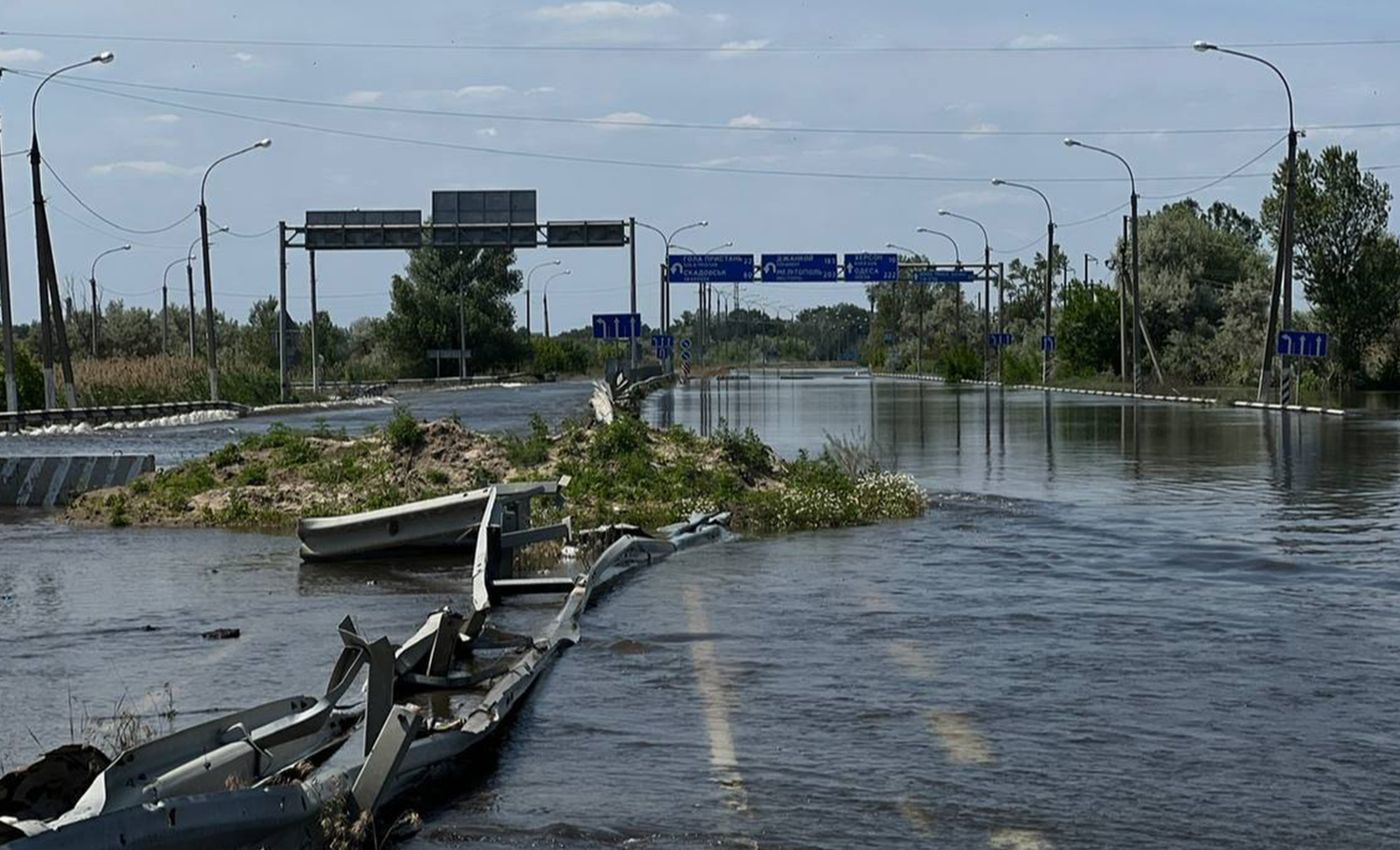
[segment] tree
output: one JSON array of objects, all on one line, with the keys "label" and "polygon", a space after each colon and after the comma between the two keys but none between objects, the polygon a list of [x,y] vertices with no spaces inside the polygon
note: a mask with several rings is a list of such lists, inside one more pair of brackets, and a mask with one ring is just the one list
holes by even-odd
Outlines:
[{"label": "tree", "polygon": [[514,365],[528,355],[523,342],[513,331],[516,316],[508,298],[518,292],[523,284],[520,273],[509,269],[514,257],[513,252],[497,249],[424,247],[410,251],[405,273],[392,278],[391,309],[384,323],[385,340],[403,372],[411,374],[428,374],[426,352],[430,349],[456,349],[459,345],[459,311],[465,311],[467,348],[471,352],[469,369],[488,370]]},{"label": "tree", "polygon": [[1119,356],[1118,304],[1116,292],[1108,287],[1090,285],[1072,287],[1060,312],[1056,326],[1058,345],[1058,367],[1072,373],[1087,373],[1094,374],[1117,371]]},{"label": "tree", "polygon": [[[1325,148],[1317,158],[1305,150],[1298,156],[1295,204],[1295,268],[1303,281],[1304,295],[1315,308],[1321,325],[1335,335],[1333,348],[1344,371],[1354,376],[1362,374],[1363,356],[1368,347],[1381,341],[1400,313],[1400,247],[1387,231],[1391,193],[1387,184],[1359,168],[1356,151],[1345,152],[1336,145]],[[1276,245],[1286,183],[1286,163],[1280,165],[1273,178],[1273,194],[1264,200],[1261,214]]]}]

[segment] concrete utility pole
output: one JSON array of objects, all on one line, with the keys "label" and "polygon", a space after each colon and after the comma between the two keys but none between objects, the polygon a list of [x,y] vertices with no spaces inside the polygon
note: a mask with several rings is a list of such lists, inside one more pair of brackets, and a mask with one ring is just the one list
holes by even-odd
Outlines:
[{"label": "concrete utility pole", "polygon": [[[1296,127],[1294,102],[1289,81],[1277,66],[1260,56],[1227,48],[1205,41],[1196,41],[1193,46],[1197,52],[1217,52],[1247,59],[1264,65],[1274,72],[1283,85],[1288,101],[1289,122],[1285,196],[1279,235],[1274,284],[1270,306],[1269,321],[1257,391],[1257,400],[1263,401],[1271,371],[1279,325],[1280,302],[1284,329],[1291,325],[1293,293],[1294,214],[1296,190],[1296,170],[1298,131]],[[1287,405],[1293,403],[1294,378],[1291,365],[1285,365],[1280,376],[1280,403]]]},{"label": "concrete utility pole", "polygon": [[551,266],[559,266],[563,261],[556,259],[537,264],[529,269],[526,276],[525,298],[526,302],[526,322],[527,338],[532,336],[532,307],[531,282],[533,274],[540,269]]},{"label": "concrete utility pole", "polygon": [[219,401],[219,378],[217,360],[214,311],[212,301],[212,288],[206,191],[210,174],[220,163],[255,150],[269,148],[272,142],[271,138],[264,138],[252,144],[217,159],[206,169],[201,184],[199,210],[202,250],[203,281],[204,285],[207,358],[211,401]]},{"label": "concrete utility pole", "polygon": [[278,227],[279,257],[278,267],[279,281],[277,328],[277,340],[279,367],[279,400],[284,403],[289,400],[290,390],[288,377],[286,337],[284,320],[286,303],[286,278],[287,266],[286,259],[287,237],[287,226],[285,221],[279,221]]},{"label": "concrete utility pole", "polygon": [[319,370],[317,358],[317,282],[315,250],[308,250],[309,272],[309,287],[311,318],[310,327],[310,341],[312,388],[313,393],[319,393]]},{"label": "concrete utility pole", "polygon": [[[1052,296],[1055,249],[1053,212],[1049,201],[1043,192],[1030,185],[995,178],[992,183],[997,186],[1009,186],[1033,192],[1043,200],[1047,213],[1047,237],[1046,276],[1044,298],[1044,335],[1047,339],[1053,335],[1052,317]],[[1042,379],[1044,383],[1049,383],[1051,373],[1052,353],[1043,343],[1043,364]]]},{"label": "concrete utility pole", "polygon": [[[634,315],[638,314],[637,293],[637,258],[636,235],[636,220],[634,216],[629,218],[628,229],[628,237],[630,257],[630,312]],[[635,370],[638,366],[639,350],[639,342],[634,334],[630,342],[629,353],[629,364],[631,369]]]},{"label": "concrete utility pole", "polygon": [[[17,380],[13,330],[13,322],[8,257],[7,227],[3,212],[5,208],[4,195],[3,158],[0,158],[0,327],[0,340],[3,344],[3,363],[5,375],[6,411],[17,413],[20,409]],[[3,139],[3,121],[0,121],[0,139]],[[0,142],[0,154],[4,145]]]},{"label": "concrete utility pole", "polygon": [[1141,343],[1143,332],[1139,278],[1138,221],[1138,197],[1133,169],[1124,157],[1110,150],[1082,142],[1068,137],[1063,143],[1068,147],[1077,147],[1107,155],[1117,160],[1126,168],[1130,181],[1130,205],[1132,248],[1131,286],[1133,305],[1133,393],[1142,392],[1141,377]]},{"label": "concrete utility pole", "polygon": [[544,325],[544,331],[546,339],[550,338],[549,314],[548,309],[548,294],[549,284],[558,277],[569,276],[572,274],[572,270],[564,269],[553,274],[546,278],[543,287]]}]

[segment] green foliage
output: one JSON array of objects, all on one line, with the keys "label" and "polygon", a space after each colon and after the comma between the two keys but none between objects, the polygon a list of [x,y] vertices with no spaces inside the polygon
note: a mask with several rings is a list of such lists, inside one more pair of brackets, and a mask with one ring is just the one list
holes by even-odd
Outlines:
[{"label": "green foliage", "polygon": [[269,480],[269,474],[267,466],[261,463],[250,463],[240,469],[235,481],[242,486],[259,486],[266,485]]},{"label": "green foliage", "polygon": [[1042,379],[1042,354],[1022,346],[1003,349],[1002,354],[1001,381],[1006,384],[1039,384]]},{"label": "green foliage", "polygon": [[741,433],[724,427],[712,438],[726,461],[733,465],[738,473],[746,482],[752,483],[773,473],[775,458],[771,450],[750,427]]},{"label": "green foliage", "polygon": [[586,344],[577,340],[566,338],[550,338],[536,337],[531,342],[533,353],[533,370],[539,374],[583,374],[589,372],[593,365],[593,350]]},{"label": "green foliage", "polygon": [[208,460],[217,469],[223,469],[242,462],[243,456],[239,443],[230,443],[212,452]]},{"label": "green foliage", "polygon": [[980,353],[964,342],[958,342],[944,348],[939,354],[935,362],[935,369],[946,381],[957,382],[982,378],[982,361]]},{"label": "green foliage", "polygon": [[421,424],[405,406],[396,406],[393,414],[383,428],[385,437],[391,447],[400,452],[410,452],[422,447],[426,440]]},{"label": "green foliage", "polygon": [[547,423],[537,412],[531,416],[529,430],[526,437],[510,434],[502,438],[510,462],[517,467],[535,467],[545,462],[549,455],[550,442]]},{"label": "green foliage", "polygon": [[1119,309],[1117,292],[1105,286],[1078,286],[1071,290],[1059,314],[1057,325],[1057,371],[1061,376],[1110,373],[1117,371],[1119,363]]},{"label": "green foliage", "polygon": [[[43,373],[38,361],[27,345],[23,344],[16,340],[14,353],[18,399],[21,407],[27,410],[43,408]],[[0,410],[5,410],[8,400],[4,393],[0,391]],[[5,372],[3,358],[0,358],[0,384],[4,382]]]}]

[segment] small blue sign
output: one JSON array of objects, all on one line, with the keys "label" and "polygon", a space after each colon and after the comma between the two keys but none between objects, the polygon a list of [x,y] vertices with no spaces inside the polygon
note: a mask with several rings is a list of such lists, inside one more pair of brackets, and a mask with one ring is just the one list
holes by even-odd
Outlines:
[{"label": "small blue sign", "polygon": [[593,329],[595,339],[632,339],[642,335],[642,326],[640,314],[593,314]]},{"label": "small blue sign", "polygon": [[761,259],[761,269],[764,283],[831,282],[838,280],[837,254],[762,254]]},{"label": "small blue sign", "polygon": [[743,283],[752,282],[754,277],[754,254],[706,254],[702,255],[680,254],[670,254],[667,260],[669,282],[673,284],[698,283]]},{"label": "small blue sign", "polygon": [[911,271],[911,282],[925,284],[940,284],[973,282],[976,278],[975,273],[968,269],[960,269],[916,268]]},{"label": "small blue sign", "polygon": [[674,347],[675,340],[674,335],[666,334],[654,334],[651,338],[651,343],[653,348],[662,349],[670,349]]},{"label": "small blue sign", "polygon": [[692,357],[690,349],[682,349],[680,357],[684,363],[689,363]]},{"label": "small blue sign", "polygon": [[868,283],[893,282],[898,280],[898,255],[893,253],[849,253],[844,256],[845,281],[850,282],[863,282]]},{"label": "small blue sign", "polygon": [[1048,353],[1053,353],[1056,349],[1056,339],[1054,335],[1046,335],[1041,337],[1041,351]]},{"label": "small blue sign", "polygon": [[1279,331],[1277,342],[1277,354],[1287,356],[1296,356],[1308,358],[1325,358],[1328,354],[1329,335],[1324,332],[1311,332],[1291,330]]},{"label": "small blue sign", "polygon": [[689,350],[692,345],[690,338],[682,338],[680,341],[680,347],[684,350]]},{"label": "small blue sign", "polygon": [[1009,333],[992,333],[988,335],[988,342],[990,347],[996,349],[1006,348],[1013,344],[1013,335]]},{"label": "small blue sign", "polygon": [[887,332],[884,337],[885,344],[894,344],[896,340],[896,335],[892,332]]}]

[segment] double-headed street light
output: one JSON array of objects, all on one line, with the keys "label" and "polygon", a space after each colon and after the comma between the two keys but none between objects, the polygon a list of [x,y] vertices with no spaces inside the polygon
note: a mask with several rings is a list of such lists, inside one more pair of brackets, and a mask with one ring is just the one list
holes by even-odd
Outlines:
[{"label": "double-headed street light", "polygon": [[545,279],[543,287],[544,327],[544,332],[546,339],[550,338],[549,312],[548,309],[548,292],[549,284],[555,279],[559,277],[568,276],[572,274],[571,270],[565,269],[560,271],[556,272]]},{"label": "double-headed street light", "polygon": [[542,268],[553,266],[558,266],[562,264],[562,260],[556,259],[544,262],[530,268],[526,276],[526,284],[525,288],[526,296],[526,315],[527,337],[532,337],[531,299],[532,301],[530,284],[533,274],[537,271]]},{"label": "double-headed street light", "polygon": [[1066,138],[1063,143],[1068,147],[1077,147],[1107,155],[1119,161],[1127,171],[1130,180],[1131,250],[1131,272],[1133,361],[1132,368],[1133,393],[1140,393],[1142,389],[1141,382],[1141,342],[1143,334],[1139,277],[1138,204],[1139,197],[1136,191],[1134,172],[1127,160],[1116,152],[1071,138]]},{"label": "double-headed street light", "polygon": [[37,133],[37,100],[44,87],[54,78],[68,71],[94,64],[107,64],[113,61],[114,53],[105,50],[85,60],[62,67],[46,75],[36,88],[31,99],[31,144],[29,155],[34,210],[41,321],[40,343],[42,350],[46,408],[57,407],[56,388],[54,373],[54,354],[55,340],[61,347],[66,393],[70,406],[76,406],[76,395],[70,361],[67,355],[66,332],[56,276],[56,267],[48,225],[40,169],[42,159]]},{"label": "double-headed street light", "polygon": [[998,178],[991,181],[994,186],[1008,186],[1033,192],[1041,198],[1045,205],[1047,213],[1047,227],[1046,282],[1044,294],[1044,337],[1042,341],[1043,359],[1043,371],[1042,380],[1048,384],[1050,377],[1051,366],[1052,308],[1052,298],[1055,250],[1053,213],[1049,200],[1042,191],[1030,185]]},{"label": "double-headed street light", "polygon": [[99,335],[99,317],[98,294],[95,274],[98,263],[102,258],[112,254],[131,250],[131,244],[126,244],[106,250],[98,254],[93,260],[90,271],[91,313],[90,317],[91,337],[91,343],[90,347],[91,353],[94,358],[98,357],[99,351],[98,339]]},{"label": "double-headed street light", "polygon": [[255,150],[268,148],[272,143],[271,138],[264,138],[252,144],[216,159],[205,171],[201,184],[199,209],[201,233],[203,274],[206,316],[206,338],[210,393],[210,401],[217,401],[219,397],[218,372],[215,333],[215,324],[212,297],[211,266],[210,262],[208,221],[206,199],[206,190],[210,173],[220,164],[228,160]]},{"label": "double-headed street light", "polygon": [[[675,237],[681,233],[691,229],[708,227],[708,220],[702,220],[681,226],[668,234],[659,228],[641,221],[636,221],[637,225],[645,228],[657,234],[663,238],[665,245],[665,254],[661,268],[659,305],[660,315],[661,332],[666,333],[670,326],[669,269],[669,258]],[[633,344],[634,352],[637,342],[634,337]]]},{"label": "double-headed street light", "polygon": [[[1294,104],[1290,83],[1280,69],[1271,62],[1259,56],[1197,40],[1192,47],[1198,52],[1217,52],[1247,59],[1264,65],[1274,72],[1283,84],[1288,103],[1289,119],[1285,198],[1279,235],[1274,285],[1270,305],[1269,321],[1257,391],[1257,399],[1262,402],[1271,368],[1281,303],[1283,327],[1291,325],[1293,281],[1294,219],[1296,185],[1298,132],[1296,128]],[[1280,397],[1283,404],[1291,404],[1293,399],[1292,370],[1285,368],[1280,383]]]}]

